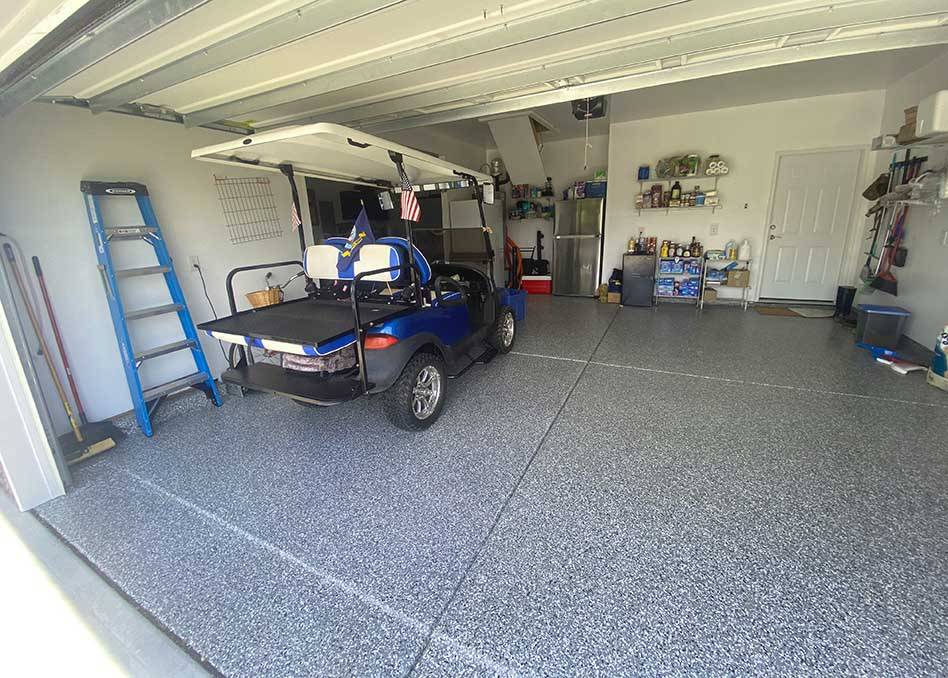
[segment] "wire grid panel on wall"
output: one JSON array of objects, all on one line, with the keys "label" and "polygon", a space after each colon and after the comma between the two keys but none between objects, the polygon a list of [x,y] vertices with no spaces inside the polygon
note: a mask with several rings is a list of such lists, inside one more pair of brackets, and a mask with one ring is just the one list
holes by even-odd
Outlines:
[{"label": "wire grid panel on wall", "polygon": [[231,243],[236,244],[282,237],[283,231],[277,211],[269,177],[247,177],[235,178],[215,175],[215,183],[217,188]]}]

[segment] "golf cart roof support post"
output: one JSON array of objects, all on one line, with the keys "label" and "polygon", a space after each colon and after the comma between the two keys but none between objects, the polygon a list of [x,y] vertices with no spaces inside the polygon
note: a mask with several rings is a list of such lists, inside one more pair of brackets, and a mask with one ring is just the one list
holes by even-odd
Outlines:
[{"label": "golf cart roof support post", "polygon": [[[291,198],[300,224],[297,226],[301,257],[305,259],[306,246],[305,233],[302,222],[302,213],[297,186],[295,182],[295,174],[292,164],[285,163],[278,166],[280,171],[286,176],[289,182],[291,191]],[[317,288],[316,283],[306,274],[304,266],[303,272],[306,281],[305,290],[309,296],[313,296],[316,292]]]},{"label": "golf cart roof support post", "polygon": [[[423,301],[419,278],[415,263],[413,236],[413,230],[410,219],[402,219],[406,233],[406,239],[408,243],[409,269],[410,279],[414,289],[415,304],[420,307],[423,305]],[[389,150],[388,154],[398,170],[399,176],[406,176],[403,164],[403,157],[401,153]]]},{"label": "golf cart roof support post", "polygon": [[[295,181],[294,167],[290,164],[282,164],[278,166],[280,170],[287,178],[290,185],[292,202],[300,221],[302,221],[302,212],[300,206],[298,191]],[[305,252],[306,246],[304,230],[301,224],[298,228],[298,234],[300,245],[301,257]]]},{"label": "golf cart roof support post", "polygon": [[489,277],[493,282],[494,276],[494,252],[490,237],[490,231],[487,225],[483,207],[483,189],[475,177],[471,175],[455,171],[457,175],[468,180],[471,184],[473,188],[473,196],[477,204],[485,246],[486,253],[488,258]]}]

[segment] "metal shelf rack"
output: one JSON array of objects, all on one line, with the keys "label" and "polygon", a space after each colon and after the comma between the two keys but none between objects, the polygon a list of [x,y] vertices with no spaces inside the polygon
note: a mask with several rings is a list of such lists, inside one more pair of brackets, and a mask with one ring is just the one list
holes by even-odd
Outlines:
[{"label": "metal shelf rack", "polygon": [[[726,281],[709,281],[707,278],[708,271],[713,268],[718,269],[732,263],[736,263],[740,265],[737,270],[745,270],[749,271],[752,263],[752,259],[706,259],[702,269],[702,280],[699,292],[699,309],[703,309],[705,302],[705,292],[708,286],[726,286]],[[748,285],[741,288],[741,304],[744,311],[748,308],[750,284],[748,279]],[[719,264],[722,266],[715,266]]]},{"label": "metal shelf rack", "polygon": [[[655,281],[654,297],[656,308],[660,299],[665,299],[694,302],[697,307],[701,300],[703,288],[699,286],[698,294],[696,296],[684,295],[659,294],[659,278],[665,278],[688,279],[697,278],[703,282],[704,274],[704,257],[687,257],[683,256],[679,257],[664,257],[656,256]],[[700,270],[697,274],[688,272],[676,273],[665,273],[661,272],[661,261],[675,261],[688,262],[695,261],[699,262]]]}]

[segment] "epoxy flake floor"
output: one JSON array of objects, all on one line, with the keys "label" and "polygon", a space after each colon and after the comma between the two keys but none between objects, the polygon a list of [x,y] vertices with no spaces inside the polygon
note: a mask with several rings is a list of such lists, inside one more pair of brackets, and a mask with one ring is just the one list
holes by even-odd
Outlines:
[{"label": "epoxy flake floor", "polygon": [[116,450],[76,470],[74,490],[38,511],[46,522],[209,666],[227,676],[690,675],[945,675],[948,671],[948,398],[915,375],[897,376],[854,347],[851,332],[829,320],[765,316],[722,307],[631,309],[576,299],[532,297],[515,351],[450,382],[450,398],[440,423],[414,436],[390,428],[371,399],[327,410],[304,409],[275,396],[230,397],[223,407],[184,412],[160,425],[151,441],[135,433]]}]

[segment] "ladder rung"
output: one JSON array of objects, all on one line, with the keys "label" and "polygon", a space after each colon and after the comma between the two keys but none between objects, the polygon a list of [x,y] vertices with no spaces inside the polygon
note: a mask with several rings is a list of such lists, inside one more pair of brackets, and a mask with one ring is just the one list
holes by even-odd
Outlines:
[{"label": "ladder rung", "polygon": [[152,387],[143,391],[143,399],[147,402],[176,390],[210,380],[208,375],[202,372],[197,372],[167,383]]},{"label": "ladder rung", "polygon": [[138,268],[115,270],[115,276],[123,278],[128,277],[149,275],[163,273],[170,271],[170,266],[151,266]]},{"label": "ladder rung", "polygon": [[133,320],[175,312],[182,311],[184,307],[182,304],[173,303],[154,307],[140,309],[132,311],[126,311],[125,316],[127,320]]},{"label": "ladder rung", "polygon": [[152,234],[157,233],[157,228],[141,225],[139,226],[113,227],[107,227],[104,229],[107,237],[111,240],[139,239],[148,234]]},{"label": "ladder rung", "polygon": [[134,357],[136,361],[156,357],[195,346],[193,341],[188,339],[178,341],[158,346],[135,353]]}]

